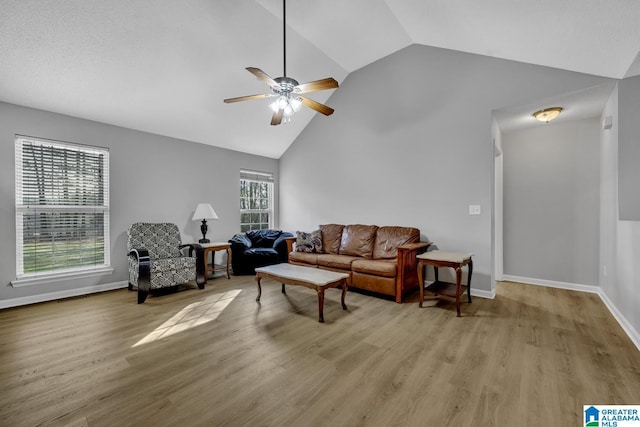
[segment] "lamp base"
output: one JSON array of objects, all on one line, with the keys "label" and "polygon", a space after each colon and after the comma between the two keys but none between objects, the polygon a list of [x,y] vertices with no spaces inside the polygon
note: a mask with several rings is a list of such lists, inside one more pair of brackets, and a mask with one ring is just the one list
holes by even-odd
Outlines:
[{"label": "lamp base", "polygon": [[210,240],[206,238],[206,234],[208,230],[206,219],[202,219],[202,222],[200,227],[202,235],[203,235],[202,239],[199,240],[199,243],[210,243]]}]

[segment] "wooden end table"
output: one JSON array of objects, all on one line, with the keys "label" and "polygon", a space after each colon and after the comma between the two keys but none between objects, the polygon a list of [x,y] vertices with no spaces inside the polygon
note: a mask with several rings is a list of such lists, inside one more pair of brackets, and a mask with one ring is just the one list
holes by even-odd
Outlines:
[{"label": "wooden end table", "polygon": [[319,322],[324,323],[323,311],[324,301],[324,291],[328,288],[335,288],[342,285],[342,291],[341,302],[343,310],[348,310],[344,300],[348,289],[347,280],[350,275],[315,268],[299,266],[286,263],[282,263],[269,266],[256,268],[256,280],[258,287],[258,295],[256,299],[259,303],[261,296],[261,278],[266,277],[282,283],[282,293],[286,295],[285,288],[285,284],[304,286],[316,291],[318,296]]},{"label": "wooden end table", "polygon": [[[457,317],[461,317],[460,308],[460,297],[466,291],[469,303],[471,303],[470,287],[473,268],[472,254],[457,252],[448,252],[436,250],[417,255],[418,265],[418,278],[420,290],[419,308],[423,305],[425,291],[437,296],[443,296],[455,298],[456,304]],[[438,269],[443,267],[455,269],[456,277],[456,283],[443,282],[438,279]],[[424,286],[424,268],[427,266],[434,266],[435,281],[427,286]],[[461,270],[466,264],[468,267],[467,285],[461,284]]]},{"label": "wooden end table", "polygon": [[[206,268],[205,281],[207,280],[210,274],[213,275],[217,271],[226,271],[227,278],[230,279],[230,268],[232,256],[231,247],[230,243],[222,242],[214,242],[210,243],[200,243],[204,250],[204,260]],[[226,265],[215,264],[215,252],[223,250],[227,251],[227,260]],[[209,263],[208,255],[211,251],[211,263]]]}]

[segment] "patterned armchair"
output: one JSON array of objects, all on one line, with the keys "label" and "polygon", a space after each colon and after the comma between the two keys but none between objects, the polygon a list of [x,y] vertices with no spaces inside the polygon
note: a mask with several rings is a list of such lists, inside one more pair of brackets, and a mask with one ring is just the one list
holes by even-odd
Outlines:
[{"label": "patterned armchair", "polygon": [[[182,244],[179,230],[175,224],[165,223],[133,223],[128,230],[128,241],[127,246],[128,252],[129,280],[128,289],[132,290],[134,286],[138,289],[138,304],[143,303],[151,289],[155,289],[175,286],[195,280],[199,288],[203,289],[206,282],[205,273],[204,250],[199,244]],[[189,256],[184,256],[181,249],[189,247]],[[194,250],[196,256],[192,257]]]}]

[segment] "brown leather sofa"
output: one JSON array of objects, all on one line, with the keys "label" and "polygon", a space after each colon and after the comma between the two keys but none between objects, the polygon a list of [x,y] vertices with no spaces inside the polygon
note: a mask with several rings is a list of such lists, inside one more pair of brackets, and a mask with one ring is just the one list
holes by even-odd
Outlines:
[{"label": "brown leather sofa", "polygon": [[327,224],[320,226],[322,241],[322,252],[299,252],[294,250],[295,237],[287,239],[289,255],[288,262],[297,265],[320,268],[349,274],[348,286],[394,297],[396,302],[400,303],[406,294],[418,288],[416,261],[416,255],[426,251],[430,242],[420,242],[420,229],[408,227],[365,225],[358,224],[352,225]]}]

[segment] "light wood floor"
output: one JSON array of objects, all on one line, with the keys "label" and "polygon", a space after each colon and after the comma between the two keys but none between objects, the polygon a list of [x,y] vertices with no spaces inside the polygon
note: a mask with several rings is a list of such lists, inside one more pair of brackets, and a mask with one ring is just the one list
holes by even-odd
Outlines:
[{"label": "light wood floor", "polygon": [[279,284],[265,278],[261,304],[255,301],[257,290],[252,276],[211,279],[205,290],[191,289],[163,296],[150,296],[143,305],[136,305],[136,294],[125,289],[80,298],[0,311],[0,426],[64,425],[69,426],[188,426],[192,425],[237,426],[558,426],[581,425],[583,404],[640,404],[640,354],[596,295],[511,283],[498,283],[498,296],[493,300],[475,298],[473,304],[462,304],[463,318],[455,318],[455,308],[449,302],[419,309],[416,302],[400,304],[349,291],[347,298],[348,312],[340,308],[340,290],[326,290],[325,324],[317,323],[317,298],[310,289],[288,286],[286,296],[280,293]]}]

